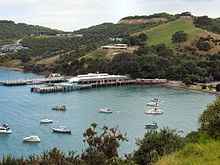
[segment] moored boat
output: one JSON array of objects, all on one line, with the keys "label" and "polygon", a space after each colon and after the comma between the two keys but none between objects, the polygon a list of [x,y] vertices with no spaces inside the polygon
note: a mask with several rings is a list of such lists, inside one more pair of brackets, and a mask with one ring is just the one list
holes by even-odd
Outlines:
[{"label": "moored boat", "polygon": [[107,108],[101,108],[100,110],[99,108],[99,113],[104,113],[108,114],[113,113],[111,109]]},{"label": "moored boat", "polygon": [[153,98],[152,97],[151,102],[159,102],[160,101],[159,98]]},{"label": "moored boat", "polygon": [[61,111],[66,111],[66,106],[64,105],[58,105],[54,107],[53,106],[52,110]]},{"label": "moored boat", "polygon": [[32,136],[28,136],[23,138],[23,142],[35,143],[39,143],[41,141],[39,137],[35,135],[30,135]]},{"label": "moored boat", "polygon": [[53,123],[53,120],[47,119],[42,119],[41,121],[40,119],[40,124],[49,124]]},{"label": "moored boat", "polygon": [[154,107],[159,106],[158,103],[159,102],[154,102],[152,101],[150,102],[145,105],[150,106]]},{"label": "moored boat", "polygon": [[158,127],[157,123],[153,122],[154,123],[147,124],[145,125],[145,129],[157,129]]},{"label": "moored boat", "polygon": [[157,107],[152,108],[154,109],[147,110],[146,109],[145,114],[150,115],[162,115],[163,113],[164,112]]},{"label": "moored boat", "polygon": [[71,130],[63,126],[58,126],[60,127],[54,127],[52,128],[53,132],[57,133],[70,134],[71,134]]},{"label": "moored boat", "polygon": [[8,124],[4,124],[0,125],[0,134],[11,134],[12,132],[13,131],[9,128]]}]

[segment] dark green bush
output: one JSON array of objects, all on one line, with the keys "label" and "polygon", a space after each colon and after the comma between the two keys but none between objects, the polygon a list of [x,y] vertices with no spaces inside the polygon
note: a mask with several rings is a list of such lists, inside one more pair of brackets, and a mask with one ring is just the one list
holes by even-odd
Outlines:
[{"label": "dark green bush", "polygon": [[204,132],[211,136],[212,137],[216,138],[220,138],[220,98],[217,98],[217,99],[214,103],[210,104],[207,108],[203,113],[200,118],[200,125],[201,123],[200,131]]},{"label": "dark green bush", "polygon": [[160,157],[164,155],[169,154],[179,149],[184,145],[184,141],[182,137],[181,137],[173,130],[165,129],[163,129],[159,131],[151,131],[146,133],[143,139],[137,141],[138,148],[134,153],[134,159],[137,164],[143,165],[147,165],[158,160],[159,158]]}]

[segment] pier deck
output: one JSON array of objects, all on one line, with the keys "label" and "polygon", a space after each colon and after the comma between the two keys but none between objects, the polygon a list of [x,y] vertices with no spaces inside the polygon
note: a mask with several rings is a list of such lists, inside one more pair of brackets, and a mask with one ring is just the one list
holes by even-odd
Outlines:
[{"label": "pier deck", "polygon": [[49,93],[65,92],[69,92],[77,90],[87,89],[94,88],[102,87],[115,86],[130,85],[134,84],[135,85],[149,85],[160,84],[164,84],[168,82],[166,79],[137,79],[133,80],[128,80],[109,82],[100,82],[88,84],[81,84],[75,85],[66,83],[64,84],[59,84],[51,86],[47,86],[39,87],[38,86],[34,87],[31,88],[31,92],[44,94]]},{"label": "pier deck", "polygon": [[15,86],[30,85],[34,85],[48,83],[57,83],[66,82],[67,80],[63,77],[58,77],[54,78],[44,78],[34,79],[18,80],[12,80],[0,81],[0,84],[6,86]]}]

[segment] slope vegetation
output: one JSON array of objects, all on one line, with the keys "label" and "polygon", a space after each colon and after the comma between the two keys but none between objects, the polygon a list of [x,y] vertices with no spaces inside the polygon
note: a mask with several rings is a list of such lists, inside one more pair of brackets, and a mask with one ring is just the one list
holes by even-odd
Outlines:
[{"label": "slope vegetation", "polygon": [[16,23],[12,21],[4,20],[0,20],[0,45],[1,43],[4,44],[9,43],[14,40],[21,38],[22,38],[27,35],[36,34],[55,34],[60,32],[62,31],[55,30],[48,28],[40,26],[28,25],[29,24],[20,23]]},{"label": "slope vegetation", "polygon": [[175,153],[164,157],[159,161],[155,164],[158,165],[219,165],[220,163],[220,141],[210,140],[209,142],[203,143],[199,143],[191,144],[193,143],[188,144],[181,150]]},{"label": "slope vegetation", "polygon": [[195,27],[192,20],[191,19],[187,19],[181,18],[174,21],[166,23],[167,24],[162,24],[149,30],[145,31],[145,32],[148,36],[149,39],[148,42],[149,45],[154,45],[164,43],[168,46],[173,47],[172,41],[171,39],[173,34],[178,31],[183,31],[187,33],[189,37],[189,40],[191,40],[195,39],[198,34],[203,33],[203,30]]}]

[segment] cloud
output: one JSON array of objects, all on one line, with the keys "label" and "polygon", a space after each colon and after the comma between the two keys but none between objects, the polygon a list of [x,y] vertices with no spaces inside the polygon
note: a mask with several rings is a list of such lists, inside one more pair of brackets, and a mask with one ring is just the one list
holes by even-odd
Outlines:
[{"label": "cloud", "polygon": [[144,14],[150,14],[158,12],[167,12],[176,13],[186,11],[190,11],[198,15],[208,15],[212,17],[217,17],[219,13],[219,8],[220,4],[219,0],[119,0],[75,0],[9,0],[2,0],[0,3],[1,10],[0,11],[0,19],[10,19],[14,20],[18,22],[24,22],[33,24],[37,24],[50,27],[67,30],[72,30],[97,24],[104,22],[117,22],[121,18],[125,16],[131,15]]}]

